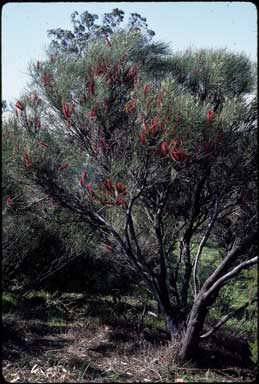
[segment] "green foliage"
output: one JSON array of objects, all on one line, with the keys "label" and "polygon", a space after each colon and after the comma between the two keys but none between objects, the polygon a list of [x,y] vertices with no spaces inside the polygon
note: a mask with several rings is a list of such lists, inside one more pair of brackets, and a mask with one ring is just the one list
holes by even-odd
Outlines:
[{"label": "green foliage", "polygon": [[17,300],[14,294],[10,293],[3,293],[2,296],[2,307],[3,313],[6,313],[11,312],[11,313],[16,311],[17,304]]},{"label": "green foliage", "polygon": [[183,53],[174,53],[170,59],[172,72],[179,82],[181,84],[189,89],[195,94],[199,94],[203,99],[207,98],[213,101],[216,97],[233,97],[243,95],[254,90],[255,85],[254,74],[255,76],[254,68],[251,64],[250,60],[243,53],[235,54],[224,49],[206,49],[194,50],[190,48]]}]

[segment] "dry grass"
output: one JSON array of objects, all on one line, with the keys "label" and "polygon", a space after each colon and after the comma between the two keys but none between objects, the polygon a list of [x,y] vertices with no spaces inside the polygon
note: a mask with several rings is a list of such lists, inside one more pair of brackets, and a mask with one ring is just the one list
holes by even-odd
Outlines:
[{"label": "dry grass", "polygon": [[68,319],[43,321],[39,319],[28,319],[28,312],[26,320],[16,315],[3,317],[6,328],[5,339],[3,345],[3,375],[6,381],[19,383],[26,382],[47,382],[51,383],[60,382],[76,382],[80,383],[95,382],[213,382],[233,382],[248,381],[254,379],[254,372],[236,367],[221,369],[198,368],[193,366],[180,367],[174,362],[178,345],[170,343],[161,328],[150,325],[150,320],[141,329],[134,324],[118,318],[113,322],[109,316],[106,320],[103,312],[102,320],[89,316],[79,316],[81,308],[79,312],[73,311],[73,318]]}]

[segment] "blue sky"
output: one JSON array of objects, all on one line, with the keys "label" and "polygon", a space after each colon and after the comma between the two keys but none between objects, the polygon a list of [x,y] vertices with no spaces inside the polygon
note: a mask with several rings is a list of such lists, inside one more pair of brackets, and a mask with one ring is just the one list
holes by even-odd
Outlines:
[{"label": "blue sky", "polygon": [[12,102],[22,94],[29,80],[28,71],[28,63],[32,60],[42,59],[49,42],[47,35],[47,29],[60,27],[66,29],[70,29],[70,14],[76,10],[80,13],[87,10],[100,16],[116,7],[125,11],[126,17],[132,12],[136,12],[147,18],[149,27],[156,32],[155,38],[169,43],[173,50],[184,50],[190,46],[198,48],[204,47],[213,48],[225,47],[233,51],[246,53],[255,62],[257,55],[257,11],[255,5],[251,2],[209,2],[98,2],[86,2],[20,3],[9,2],[2,7],[2,99]]}]

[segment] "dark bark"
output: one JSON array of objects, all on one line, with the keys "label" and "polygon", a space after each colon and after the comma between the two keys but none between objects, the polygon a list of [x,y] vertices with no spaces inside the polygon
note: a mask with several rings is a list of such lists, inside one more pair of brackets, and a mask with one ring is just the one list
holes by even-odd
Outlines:
[{"label": "dark bark", "polygon": [[186,328],[186,332],[182,342],[181,348],[178,356],[179,360],[184,361],[192,360],[194,357],[197,350],[200,339],[200,335],[203,329],[205,319],[210,307],[216,299],[216,295],[210,297],[205,300],[203,292],[200,292],[195,301],[191,311],[189,320]]},{"label": "dark bark", "polygon": [[187,307],[188,290],[189,288],[192,269],[190,257],[190,243],[189,239],[185,239],[182,241],[181,248],[181,257],[184,263],[185,268],[184,272],[183,281],[181,292],[181,303],[183,307]]}]

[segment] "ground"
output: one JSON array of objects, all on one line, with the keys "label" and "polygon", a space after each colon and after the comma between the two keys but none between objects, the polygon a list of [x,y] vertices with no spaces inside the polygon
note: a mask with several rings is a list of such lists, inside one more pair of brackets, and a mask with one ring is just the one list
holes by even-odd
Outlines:
[{"label": "ground", "polygon": [[115,302],[112,297],[89,297],[77,294],[49,294],[45,292],[38,292],[23,298],[9,306],[3,313],[4,336],[3,343],[3,377],[9,382],[172,382],[231,382],[250,381],[255,378],[255,371],[253,366],[241,357],[238,348],[242,351],[245,347],[244,340],[236,339],[235,354],[233,348],[233,338],[231,338],[232,346],[222,348],[215,337],[212,344],[205,344],[201,350],[198,363],[184,366],[177,365],[175,358],[178,345],[170,342],[164,327],[163,320],[151,313],[156,310],[150,302],[150,307],[153,311],[142,316],[143,312],[142,302],[136,298],[128,297],[123,297],[121,302]]}]

